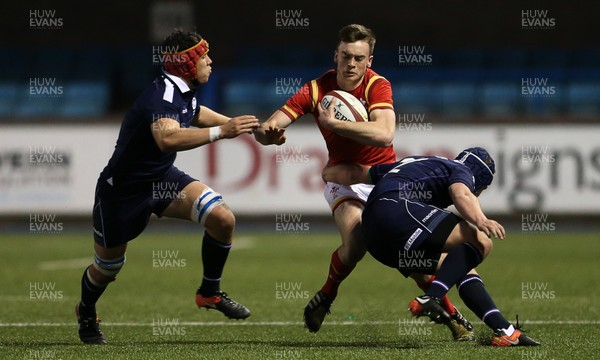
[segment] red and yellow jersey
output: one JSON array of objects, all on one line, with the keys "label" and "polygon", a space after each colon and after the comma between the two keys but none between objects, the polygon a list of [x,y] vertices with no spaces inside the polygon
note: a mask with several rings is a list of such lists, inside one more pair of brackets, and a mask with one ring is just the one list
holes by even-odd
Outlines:
[{"label": "red and yellow jersey", "polygon": [[[315,120],[325,140],[329,153],[329,166],[344,163],[356,163],[370,166],[375,164],[395,162],[396,157],[392,146],[385,148],[366,145],[342,136],[322,127],[318,121],[318,104],[327,92],[334,90],[341,90],[337,83],[335,70],[330,70],[320,77],[306,84],[294,95],[279,110],[285,113],[293,122],[305,114],[312,113]],[[362,83],[350,93],[363,103],[369,113],[376,109],[393,109],[393,103],[391,85],[388,80],[368,68]]]}]

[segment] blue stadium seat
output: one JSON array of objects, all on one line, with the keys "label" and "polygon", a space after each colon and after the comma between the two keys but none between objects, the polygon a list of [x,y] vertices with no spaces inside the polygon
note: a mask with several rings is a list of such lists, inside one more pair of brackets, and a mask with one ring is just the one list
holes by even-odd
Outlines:
[{"label": "blue stadium seat", "polygon": [[16,103],[18,98],[19,87],[16,82],[2,82],[0,85],[0,117],[8,117],[13,115],[16,107]]},{"label": "blue stadium seat", "polygon": [[272,84],[258,82],[250,80],[242,80],[240,81],[231,81],[223,86],[223,98],[222,100],[224,113],[229,114],[255,113],[263,111],[270,106],[270,101],[277,95],[274,80]]},{"label": "blue stadium seat", "polygon": [[[19,86],[16,106],[13,112],[16,117],[43,117],[55,115],[60,104],[63,100],[65,86],[56,81],[55,85],[50,85],[31,88],[29,84]],[[64,91],[60,94],[52,94],[44,93],[45,90],[54,91]],[[40,93],[35,94],[38,89]]]},{"label": "blue stadium seat", "polygon": [[600,83],[572,83],[567,86],[566,95],[567,108],[570,114],[574,115],[595,116],[600,115]]},{"label": "blue stadium seat", "polygon": [[438,111],[439,100],[438,97],[439,94],[436,90],[436,86],[430,83],[404,83],[402,84],[393,86],[394,104],[396,112],[405,113],[434,113]]},{"label": "blue stadium seat", "polygon": [[477,90],[476,85],[469,83],[448,83],[444,84],[441,84],[440,88],[441,98],[441,111],[446,115],[472,115],[477,111],[478,105]]},{"label": "blue stadium seat", "polygon": [[504,83],[487,83],[482,86],[480,94],[481,109],[483,114],[493,116],[506,116],[516,114],[520,108],[522,100],[520,88],[518,84]]},{"label": "blue stadium seat", "polygon": [[107,82],[95,81],[96,82],[73,81],[65,84],[64,100],[61,104],[58,112],[60,116],[71,117],[88,117],[101,116],[107,112],[109,103],[109,87]]}]

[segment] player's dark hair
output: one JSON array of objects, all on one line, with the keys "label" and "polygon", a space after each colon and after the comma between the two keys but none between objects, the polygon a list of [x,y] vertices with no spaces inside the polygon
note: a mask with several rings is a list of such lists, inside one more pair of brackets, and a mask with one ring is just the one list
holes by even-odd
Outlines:
[{"label": "player's dark hair", "polygon": [[375,46],[376,38],[374,32],[370,29],[362,25],[358,24],[350,24],[341,28],[338,33],[338,42],[337,46],[339,46],[341,42],[350,43],[358,41],[364,41],[368,42],[370,55],[372,55]]},{"label": "player's dark hair", "polygon": [[185,31],[181,28],[177,28],[167,37],[166,37],[162,44],[163,46],[171,48],[176,46],[179,52],[189,48],[194,46],[202,40],[202,36],[195,32],[191,31]]}]

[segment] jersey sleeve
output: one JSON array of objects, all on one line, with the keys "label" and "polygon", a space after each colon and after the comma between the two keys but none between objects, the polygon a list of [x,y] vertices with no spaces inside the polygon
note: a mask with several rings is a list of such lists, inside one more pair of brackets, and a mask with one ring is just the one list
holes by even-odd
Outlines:
[{"label": "jersey sleeve", "polygon": [[168,87],[163,91],[155,91],[150,95],[150,100],[145,102],[145,117],[150,124],[162,118],[169,118],[181,123],[180,110],[173,102],[173,96],[169,96],[169,89]]},{"label": "jersey sleeve", "polygon": [[290,98],[286,102],[279,110],[286,114],[292,121],[294,121],[303,115],[311,112],[315,109],[318,96],[318,90],[316,84],[316,80],[312,80],[311,82],[305,84]]},{"label": "jersey sleeve", "polygon": [[368,105],[368,110],[369,114],[372,110],[379,109],[393,109],[393,99],[391,86],[390,82],[386,79],[380,76],[374,76],[370,81],[367,86],[366,93],[366,98]]},{"label": "jersey sleeve", "polygon": [[372,166],[369,170],[369,178],[372,184],[377,184],[381,179],[381,178],[398,165],[398,163],[389,163],[387,164],[379,164]]},{"label": "jersey sleeve", "polygon": [[451,169],[450,175],[448,179],[448,186],[449,186],[455,183],[462,183],[466,185],[474,194],[475,190],[475,186],[473,174],[469,171],[467,167],[461,164],[454,164]]}]

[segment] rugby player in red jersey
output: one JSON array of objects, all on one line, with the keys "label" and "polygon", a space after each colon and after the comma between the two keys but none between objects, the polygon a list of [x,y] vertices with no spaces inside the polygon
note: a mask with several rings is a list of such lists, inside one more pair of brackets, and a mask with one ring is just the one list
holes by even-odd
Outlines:
[{"label": "rugby player in red jersey", "polygon": [[[396,157],[392,144],[395,133],[395,114],[393,106],[391,83],[371,69],[375,37],[371,30],[359,24],[349,24],[338,32],[338,42],[334,55],[335,69],[330,70],[320,77],[307,83],[254,132],[256,140],[264,145],[275,144],[281,146],[285,141],[284,129],[305,114],[312,113],[326,143],[329,154],[328,168],[339,164],[353,164],[370,165],[396,162]],[[335,222],[341,236],[342,244],[332,253],[327,280],[322,288],[310,301],[304,310],[304,322],[309,331],[317,332],[337,295],[339,286],[366,253],[365,243],[360,229],[362,209],[373,186],[364,184],[357,184],[349,186],[328,182],[325,187],[324,195],[332,211]],[[333,118],[333,105],[326,109],[320,105],[323,95],[333,90],[343,90],[355,96],[365,105],[369,115],[369,122],[321,121]],[[446,309],[454,317],[449,326],[456,340],[474,340],[472,326],[456,309],[445,295],[443,303]],[[427,289],[433,277],[414,272],[412,276],[421,288]]]}]

